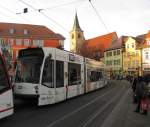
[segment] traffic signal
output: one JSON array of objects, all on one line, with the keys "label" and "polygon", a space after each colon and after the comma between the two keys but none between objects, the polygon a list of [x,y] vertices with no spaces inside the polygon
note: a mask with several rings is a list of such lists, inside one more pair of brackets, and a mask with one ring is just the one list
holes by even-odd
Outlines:
[{"label": "traffic signal", "polygon": [[27,13],[28,12],[28,8],[24,8],[24,9],[23,13]]}]

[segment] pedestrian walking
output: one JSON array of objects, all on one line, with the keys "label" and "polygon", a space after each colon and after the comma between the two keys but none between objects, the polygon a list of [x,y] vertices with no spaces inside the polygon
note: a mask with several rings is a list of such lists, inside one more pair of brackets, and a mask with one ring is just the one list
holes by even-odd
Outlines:
[{"label": "pedestrian walking", "polygon": [[138,80],[136,86],[135,92],[137,100],[137,106],[135,112],[140,112],[141,106],[141,101],[143,97],[146,97],[147,91],[147,87],[145,81],[144,83],[144,78],[142,77],[138,77]]},{"label": "pedestrian walking", "polygon": [[137,96],[135,92],[137,83],[138,83],[138,77],[135,77],[132,83],[133,96],[133,103],[137,103]]},{"label": "pedestrian walking", "polygon": [[138,77],[135,77],[133,81],[132,86],[133,92],[135,92],[137,81],[138,83]]}]

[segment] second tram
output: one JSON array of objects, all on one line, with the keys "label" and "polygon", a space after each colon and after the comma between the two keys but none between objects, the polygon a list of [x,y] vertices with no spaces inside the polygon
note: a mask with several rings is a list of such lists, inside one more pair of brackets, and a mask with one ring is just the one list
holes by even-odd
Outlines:
[{"label": "second tram", "polygon": [[13,114],[13,99],[12,88],[9,78],[7,71],[5,62],[4,58],[2,54],[2,51],[0,51],[0,119],[8,116],[12,114]]}]

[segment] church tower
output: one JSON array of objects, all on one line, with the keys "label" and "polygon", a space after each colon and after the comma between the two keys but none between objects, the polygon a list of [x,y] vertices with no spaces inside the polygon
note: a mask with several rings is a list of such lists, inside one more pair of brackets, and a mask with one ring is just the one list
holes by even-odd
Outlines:
[{"label": "church tower", "polygon": [[81,48],[85,40],[84,36],[83,31],[80,27],[77,15],[77,14],[76,12],[75,17],[73,27],[70,33],[70,51],[75,53],[80,54]]}]

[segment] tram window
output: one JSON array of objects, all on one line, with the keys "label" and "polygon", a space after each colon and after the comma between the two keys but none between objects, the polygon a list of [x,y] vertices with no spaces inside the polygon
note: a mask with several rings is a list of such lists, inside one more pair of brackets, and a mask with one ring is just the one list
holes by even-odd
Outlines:
[{"label": "tram window", "polygon": [[87,73],[87,80],[88,82],[92,80],[90,80],[91,74],[91,72],[88,68]]},{"label": "tram window", "polygon": [[102,72],[97,72],[97,81],[102,79],[103,77]]},{"label": "tram window", "polygon": [[91,71],[90,80],[92,82],[96,81],[96,72],[95,71]]},{"label": "tram window", "polygon": [[81,84],[81,65],[80,64],[70,63],[68,64],[68,68],[69,78],[68,79],[69,85],[77,85]]},{"label": "tram window", "polygon": [[48,56],[45,61],[43,72],[42,79],[42,84],[48,87],[53,88],[54,88],[54,79],[53,81],[54,77],[54,68],[53,70],[54,66],[54,61],[50,59],[49,58]]},{"label": "tram window", "polygon": [[7,76],[5,75],[7,75],[4,69],[4,65],[1,59],[0,60],[0,92],[2,92],[2,91],[7,89],[8,88],[9,88]]},{"label": "tram window", "polygon": [[23,58],[23,57],[18,60],[17,65],[16,71],[15,82],[19,82],[17,83],[21,82],[34,83],[39,83],[40,73],[41,63],[42,65],[42,60],[38,58],[40,57],[36,57],[32,56],[34,57]]},{"label": "tram window", "polygon": [[94,71],[89,72],[91,73],[87,72],[89,73],[88,76],[88,80],[89,78],[91,82],[95,82],[101,80],[103,77],[102,72]]},{"label": "tram window", "polygon": [[64,85],[64,62],[62,61],[56,61],[56,87],[58,88],[59,87],[63,87]]}]

